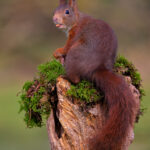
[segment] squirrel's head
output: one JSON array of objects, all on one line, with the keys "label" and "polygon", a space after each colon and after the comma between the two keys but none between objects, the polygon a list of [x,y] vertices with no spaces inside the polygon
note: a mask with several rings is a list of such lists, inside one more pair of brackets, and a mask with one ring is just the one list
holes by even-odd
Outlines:
[{"label": "squirrel's head", "polygon": [[53,20],[56,25],[56,27],[60,28],[61,29],[68,29],[75,25],[78,19],[78,11],[77,7],[76,0],[60,0],[60,4],[56,9],[54,13]]}]

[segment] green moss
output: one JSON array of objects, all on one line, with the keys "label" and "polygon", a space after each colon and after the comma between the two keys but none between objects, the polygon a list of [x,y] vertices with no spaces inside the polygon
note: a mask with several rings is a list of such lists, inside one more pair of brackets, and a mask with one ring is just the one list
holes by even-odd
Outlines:
[{"label": "green moss", "polygon": [[[44,125],[44,121],[49,115],[51,107],[50,98],[50,94],[52,86],[54,89],[57,77],[64,74],[65,72],[63,67],[58,61],[54,60],[51,61],[38,66],[38,74],[37,78],[32,81],[27,81],[23,86],[20,96],[19,104],[20,104],[20,112],[24,111],[25,113],[24,120],[28,128],[37,127],[41,127]],[[44,96],[46,97],[44,101],[41,101]]]},{"label": "green moss", "polygon": [[131,77],[133,85],[135,85],[137,87],[138,86],[139,87],[141,82],[141,78],[140,74],[133,64],[126,59],[126,58],[122,56],[118,56],[117,61],[116,59],[115,67],[118,68],[116,67],[120,68],[127,69],[127,71],[124,71],[126,72],[122,74],[127,75]]},{"label": "green moss", "polygon": [[[34,90],[32,86],[32,85],[35,86],[32,81],[29,87],[28,85],[28,89],[27,87],[25,90],[23,85],[23,90],[21,95],[20,98],[21,100],[19,101],[20,105],[20,112],[25,111],[25,115],[24,120],[29,128],[36,127],[41,127],[43,124],[42,120],[43,116],[41,115],[44,115],[45,109],[44,110],[41,103],[40,105],[40,101],[43,96],[44,92],[45,94],[46,89],[44,87],[40,87],[40,88],[32,93],[29,91],[30,89]],[[25,86],[27,85],[26,83]],[[48,111],[50,111],[49,109]]]},{"label": "green moss", "polygon": [[58,61],[54,59],[53,61],[45,63],[46,64],[42,64],[38,66],[38,73],[40,76],[40,77],[44,78],[44,79],[46,82],[55,83],[58,76],[65,74],[64,66],[63,68],[62,66]]},{"label": "green moss", "polygon": [[87,81],[84,80],[82,81],[76,85],[73,85],[72,83],[70,90],[68,90],[67,95],[70,96],[74,97],[74,98],[78,99],[87,103],[94,102],[96,102],[101,99],[102,95],[101,97],[100,92],[97,91],[93,85],[93,84]]},{"label": "green moss", "polygon": [[144,95],[145,97],[145,93],[141,83],[142,83],[141,75],[140,74],[133,64],[133,63],[128,61],[125,57],[121,56],[118,56],[116,60],[116,62],[114,66],[115,66],[114,70],[117,72],[118,70],[122,70],[120,71],[119,72],[119,73],[125,76],[130,76],[132,81],[132,84],[139,90],[141,97],[140,96],[141,100]]},{"label": "green moss", "polygon": [[28,89],[32,86],[34,82],[29,81],[25,82],[25,83],[23,87],[23,90],[28,91]]},{"label": "green moss", "polygon": [[125,67],[129,65],[130,63],[126,58],[122,56],[118,56],[115,63],[115,67]]}]

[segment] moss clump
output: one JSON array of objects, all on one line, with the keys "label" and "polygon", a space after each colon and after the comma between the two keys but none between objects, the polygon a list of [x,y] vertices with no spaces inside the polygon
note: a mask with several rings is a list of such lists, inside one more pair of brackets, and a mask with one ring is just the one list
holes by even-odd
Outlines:
[{"label": "moss clump", "polygon": [[142,98],[145,94],[144,90],[141,83],[142,81],[140,74],[133,64],[134,63],[129,62],[126,58],[122,56],[118,56],[116,60],[116,62],[114,66],[114,70],[125,76],[127,76],[131,77],[132,83],[139,91],[141,96],[140,98],[142,99]]},{"label": "moss clump", "polygon": [[[20,112],[24,110],[25,111],[25,115],[24,120],[29,128],[36,127],[41,127],[43,123],[42,120],[42,119],[45,114],[45,105],[43,105],[40,101],[43,96],[43,95],[45,92],[46,91],[44,87],[39,87],[35,93],[34,89],[35,85],[36,85],[37,81],[33,81],[35,82],[26,82],[23,87],[22,93],[20,97],[22,99],[18,102],[20,102]],[[48,110],[47,110],[48,112],[50,111]]]},{"label": "moss clump", "polygon": [[70,90],[68,90],[67,95],[70,96],[74,97],[74,98],[78,99],[87,103],[96,102],[101,99],[102,96],[100,94],[93,85],[93,84],[87,81],[84,80],[82,81],[76,85],[73,85],[72,83]]},{"label": "moss clump", "polygon": [[65,74],[65,72],[64,68],[58,61],[54,59],[53,61],[45,63],[46,64],[42,64],[38,66],[38,73],[40,77],[40,78],[44,79],[45,82],[50,83],[48,82],[55,84],[56,82],[57,77],[61,75]]},{"label": "moss clump", "polygon": [[28,81],[26,82],[25,83],[23,87],[23,90],[28,91],[28,90],[34,83],[35,82]]},{"label": "moss clump", "polygon": [[121,56],[118,56],[117,60],[115,64],[115,67],[118,68],[123,68],[128,70],[124,72],[126,73],[122,73],[125,75],[127,75],[131,77],[132,79],[132,83],[137,87],[138,86],[139,87],[140,86],[141,78],[140,74],[132,63],[128,61],[125,57]]},{"label": "moss clump", "polygon": [[51,106],[51,99],[53,99],[53,95],[57,95],[56,91],[55,90],[55,86],[57,77],[64,74],[65,72],[63,67],[58,61],[54,60],[51,61],[46,63],[39,66],[38,67],[38,74],[37,78],[32,81],[27,81],[24,85],[21,92],[20,99],[19,104],[20,102],[20,110],[19,112],[25,111],[25,113],[24,120],[28,128],[36,127],[40,127],[44,125],[44,119],[48,117],[50,112]]}]

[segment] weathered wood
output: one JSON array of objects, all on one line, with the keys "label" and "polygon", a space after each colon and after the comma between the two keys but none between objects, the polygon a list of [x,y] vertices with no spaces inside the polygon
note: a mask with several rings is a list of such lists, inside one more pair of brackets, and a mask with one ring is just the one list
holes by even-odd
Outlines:
[{"label": "weathered wood", "polygon": [[[57,86],[58,102],[56,110],[52,110],[49,118],[47,122],[47,127],[51,149],[52,150],[87,150],[89,149],[88,142],[98,130],[101,130],[104,125],[105,119],[106,118],[105,111],[100,104],[97,104],[93,106],[81,106],[81,104],[76,100],[67,97],[66,95],[66,91],[70,88],[70,84],[67,80],[60,77],[57,80]],[[131,83],[130,77],[126,77],[126,79],[129,84],[129,86],[136,99],[137,103],[137,109],[139,109],[139,105],[140,101],[139,99],[140,95],[139,91],[134,87]],[[132,142],[134,138],[134,135],[133,128],[131,128],[128,134],[128,136],[122,147],[122,150],[127,150],[129,146]]]}]

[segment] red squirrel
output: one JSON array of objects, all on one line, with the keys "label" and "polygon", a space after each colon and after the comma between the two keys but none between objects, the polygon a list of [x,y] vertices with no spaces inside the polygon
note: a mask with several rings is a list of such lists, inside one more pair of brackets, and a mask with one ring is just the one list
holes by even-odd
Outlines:
[{"label": "red squirrel", "polygon": [[85,79],[95,83],[97,87],[105,93],[105,103],[107,107],[107,118],[106,123],[103,128],[89,143],[90,150],[120,150],[126,139],[130,127],[133,127],[135,119],[136,113],[136,107],[135,100],[128,86],[123,77],[113,72],[113,68],[116,56],[117,50],[117,39],[115,34],[111,27],[106,23],[104,21],[95,19],[89,16],[82,13],[78,10],[76,0],[60,0],[60,4],[58,8],[56,8],[53,18],[53,20],[57,27],[66,31],[68,38],[66,45],[62,48],[57,49],[54,53],[54,58],[61,60],[65,67],[66,73],[68,79],[76,85],[80,80]]}]

